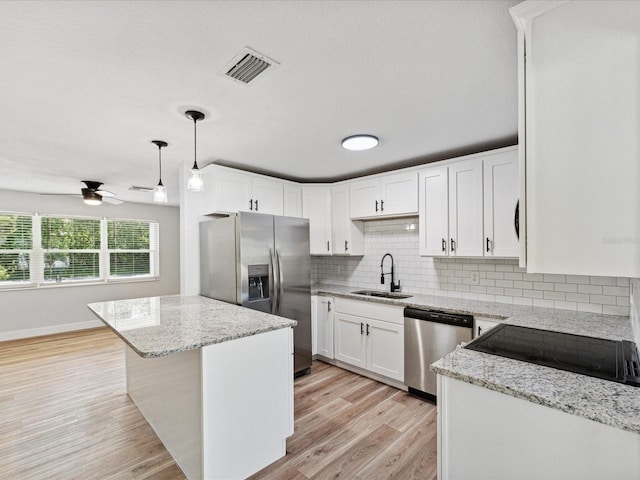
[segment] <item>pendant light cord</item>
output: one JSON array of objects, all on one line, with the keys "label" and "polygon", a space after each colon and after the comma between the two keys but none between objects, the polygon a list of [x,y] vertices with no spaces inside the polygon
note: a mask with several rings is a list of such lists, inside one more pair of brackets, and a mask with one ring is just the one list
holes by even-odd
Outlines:
[{"label": "pendant light cord", "polygon": [[197,163],[197,126],[196,128],[197,121],[196,117],[193,118],[194,126],[194,163],[192,169],[193,170],[197,170],[199,169]]},{"label": "pendant light cord", "polygon": [[160,186],[164,186],[163,185],[161,177],[161,148],[163,148],[159,145],[158,144],[159,152],[159,181],[158,185]]}]

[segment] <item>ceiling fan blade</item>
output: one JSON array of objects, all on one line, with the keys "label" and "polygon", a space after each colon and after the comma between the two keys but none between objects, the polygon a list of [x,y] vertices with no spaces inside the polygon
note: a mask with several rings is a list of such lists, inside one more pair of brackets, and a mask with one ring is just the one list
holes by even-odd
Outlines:
[{"label": "ceiling fan blade", "polygon": [[48,196],[61,196],[78,197],[82,198],[82,195],[69,193],[39,193],[39,195]]},{"label": "ceiling fan blade", "polygon": [[103,197],[115,197],[116,195],[115,193],[108,191],[100,189],[94,191],[99,194]]},{"label": "ceiling fan blade", "polygon": [[[119,205],[125,203],[124,201],[111,197],[103,196],[103,202],[104,202],[115,205]],[[98,193],[102,194],[101,190],[100,192],[99,190]]]}]

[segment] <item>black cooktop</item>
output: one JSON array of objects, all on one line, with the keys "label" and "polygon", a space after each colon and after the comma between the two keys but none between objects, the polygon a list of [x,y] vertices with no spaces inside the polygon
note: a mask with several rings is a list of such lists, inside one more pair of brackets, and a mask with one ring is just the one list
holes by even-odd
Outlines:
[{"label": "black cooktop", "polygon": [[500,324],[464,347],[468,349],[590,376],[640,387],[640,364],[635,343],[627,341],[618,341],[588,337],[564,333],[505,324]]}]

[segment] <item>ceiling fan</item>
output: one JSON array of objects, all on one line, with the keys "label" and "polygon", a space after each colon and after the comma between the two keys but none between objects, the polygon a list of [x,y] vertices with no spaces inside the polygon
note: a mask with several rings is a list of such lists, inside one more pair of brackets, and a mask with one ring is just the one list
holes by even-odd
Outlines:
[{"label": "ceiling fan", "polygon": [[103,200],[107,203],[118,205],[125,202],[114,197],[117,195],[109,191],[100,189],[103,182],[83,180],[82,182],[87,186],[81,189],[81,194],[53,193],[51,194],[47,193],[43,193],[40,195],[56,195],[78,197],[82,197],[85,204],[94,206],[101,204]]}]

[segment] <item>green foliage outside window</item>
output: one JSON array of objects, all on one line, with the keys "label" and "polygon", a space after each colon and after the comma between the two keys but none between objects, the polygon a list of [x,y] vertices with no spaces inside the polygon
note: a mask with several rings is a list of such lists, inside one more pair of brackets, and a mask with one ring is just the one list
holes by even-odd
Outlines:
[{"label": "green foliage outside window", "polygon": [[151,273],[150,257],[150,225],[145,223],[119,220],[107,221],[107,227],[108,247],[111,251],[109,256],[111,276],[122,277],[141,275],[146,275]]},{"label": "green foliage outside window", "polygon": [[42,241],[42,248],[46,250],[59,250],[61,251],[46,252],[44,256],[44,277],[45,281],[68,279],[91,279],[100,277],[99,252],[75,252],[71,250],[100,250],[100,220],[57,217],[43,217],[41,221]]},{"label": "green foliage outside window", "polygon": [[28,281],[30,277],[29,262],[29,256],[28,252],[19,252],[19,250],[32,250],[32,220],[30,216],[18,215],[10,215],[2,214],[0,217],[0,281]]}]

